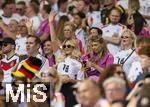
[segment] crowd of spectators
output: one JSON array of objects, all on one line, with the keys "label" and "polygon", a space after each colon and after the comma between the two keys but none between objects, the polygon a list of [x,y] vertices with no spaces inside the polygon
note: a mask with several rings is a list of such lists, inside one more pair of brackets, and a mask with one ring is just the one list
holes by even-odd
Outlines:
[{"label": "crowd of spectators", "polygon": [[[150,107],[150,96],[149,92],[150,88],[150,4],[149,0],[0,0],[0,107],[79,107]],[[24,94],[25,99],[22,101],[13,102],[13,99],[6,103],[6,92],[6,84],[11,84],[14,93],[17,93],[21,83],[25,85],[25,90],[29,89],[28,84],[31,84],[30,97],[27,90]],[[43,102],[38,102],[34,101],[34,97],[35,93],[33,87],[39,84],[44,84],[47,90],[37,87],[38,91],[44,91],[47,95],[48,98]],[[37,99],[42,99],[40,93],[36,95]],[[26,100],[30,99],[30,103]]]}]

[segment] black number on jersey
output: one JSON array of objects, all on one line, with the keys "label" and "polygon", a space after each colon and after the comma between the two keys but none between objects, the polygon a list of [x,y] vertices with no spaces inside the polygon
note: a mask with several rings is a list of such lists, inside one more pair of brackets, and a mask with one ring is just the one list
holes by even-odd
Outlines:
[{"label": "black number on jersey", "polygon": [[64,64],[63,70],[66,72],[68,72],[69,68],[69,65]]},{"label": "black number on jersey", "polygon": [[77,74],[75,74],[75,79],[77,79]]}]

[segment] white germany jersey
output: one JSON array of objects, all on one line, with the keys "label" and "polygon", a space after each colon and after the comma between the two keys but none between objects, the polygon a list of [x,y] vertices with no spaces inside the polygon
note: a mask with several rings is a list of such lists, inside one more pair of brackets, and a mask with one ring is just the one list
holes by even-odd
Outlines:
[{"label": "white germany jersey", "polygon": [[140,61],[137,61],[133,62],[129,72],[129,74],[127,78],[129,80],[132,82],[134,82],[140,73],[143,73],[142,68]]},{"label": "white germany jersey", "polygon": [[90,26],[91,27],[95,27],[100,28],[102,26],[101,19],[101,12],[99,11],[95,11],[87,13],[87,17],[89,18],[90,17],[91,18],[91,22],[92,22]]},{"label": "white germany jersey", "polygon": [[131,67],[133,62],[139,61],[139,58],[136,53],[133,49],[128,49],[130,50],[122,50],[117,53],[114,57],[114,63],[117,64],[123,64],[123,69],[127,77],[128,77]]},{"label": "white germany jersey", "polygon": [[[121,36],[121,33],[124,27],[123,25],[119,24],[114,25],[112,24],[107,24],[109,25],[105,25],[102,29],[103,33],[102,37],[105,37],[103,38],[107,37],[111,37],[115,34],[118,34],[118,36]],[[120,50],[120,46],[110,43],[108,43],[107,46],[108,49],[113,56]]]},{"label": "white germany jersey", "polygon": [[80,71],[82,66],[81,63],[76,60],[69,57],[65,58],[66,59],[62,62],[58,63],[57,70],[60,75],[67,75],[71,78],[73,79],[82,80],[83,78],[83,76]]},{"label": "white germany jersey", "polygon": [[2,69],[4,72],[4,80],[2,81],[7,82],[11,82],[12,80],[11,73],[13,70],[15,65],[19,63],[19,56],[16,54],[13,55],[13,56],[8,59],[6,55],[5,56],[1,61],[1,65],[0,65]]},{"label": "white germany jersey", "polygon": [[27,54],[26,45],[27,37],[21,37],[21,35],[17,35],[16,38],[15,42],[16,44],[16,50],[15,50],[18,55],[26,55]]},{"label": "white germany jersey", "polygon": [[[140,8],[139,12],[143,15],[147,15],[150,16],[150,1],[148,0],[139,0],[140,4]],[[150,27],[150,20],[146,20],[149,25]]]}]

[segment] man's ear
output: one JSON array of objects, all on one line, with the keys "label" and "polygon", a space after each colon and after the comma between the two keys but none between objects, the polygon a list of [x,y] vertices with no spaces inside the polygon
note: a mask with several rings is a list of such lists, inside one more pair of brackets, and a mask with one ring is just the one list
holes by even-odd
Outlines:
[{"label": "man's ear", "polygon": [[15,50],[16,46],[17,45],[12,45],[12,49]]},{"label": "man's ear", "polygon": [[38,49],[40,48],[40,44],[36,44]]}]

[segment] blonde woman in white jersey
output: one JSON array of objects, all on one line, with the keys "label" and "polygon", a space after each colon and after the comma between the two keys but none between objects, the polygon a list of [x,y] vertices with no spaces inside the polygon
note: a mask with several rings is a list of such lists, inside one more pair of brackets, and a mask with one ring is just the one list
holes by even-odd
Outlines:
[{"label": "blonde woman in white jersey", "polygon": [[131,30],[127,29],[126,29],[122,32],[121,37],[121,49],[122,47],[121,51],[117,52],[117,53],[114,57],[114,63],[117,64],[121,64],[126,75],[128,78],[129,72],[133,62],[138,61],[139,61],[139,59],[136,53],[135,52],[135,45],[134,47],[136,39],[136,36]]}]

